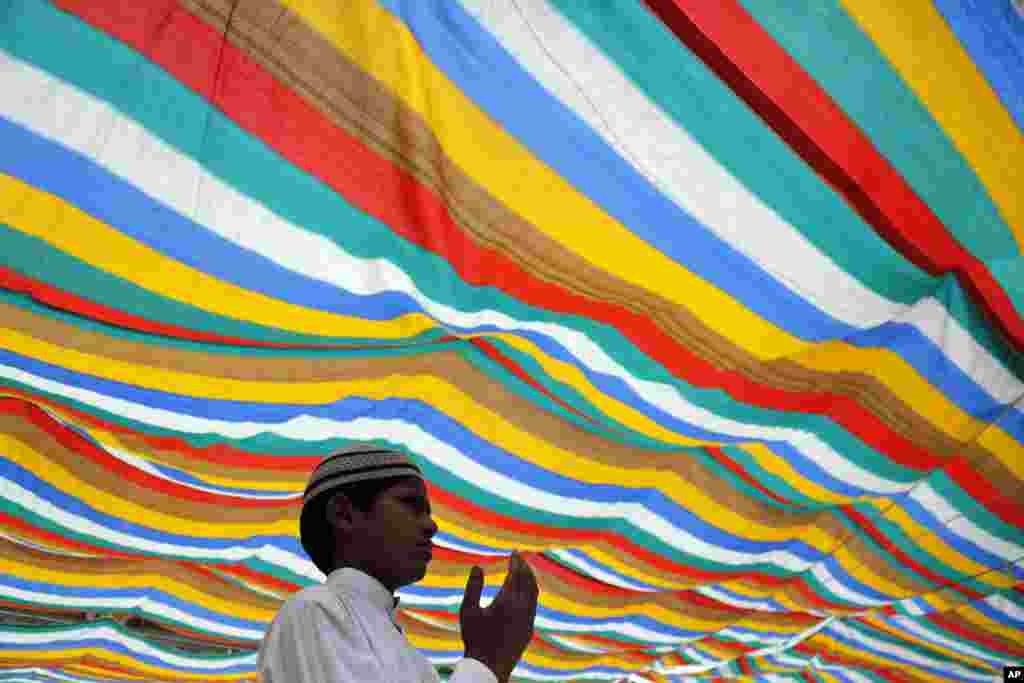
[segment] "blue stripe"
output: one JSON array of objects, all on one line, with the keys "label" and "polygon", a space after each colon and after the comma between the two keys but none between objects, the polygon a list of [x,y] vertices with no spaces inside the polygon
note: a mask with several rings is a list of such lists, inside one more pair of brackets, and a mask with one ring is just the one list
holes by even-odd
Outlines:
[{"label": "blue stripe", "polygon": [[0,144],[6,152],[0,156],[0,171],[63,199],[97,219],[169,258],[248,290],[312,309],[375,320],[390,320],[399,316],[420,311],[420,307],[406,294],[385,293],[368,296],[355,295],[339,287],[295,273],[254,252],[241,248],[150,197],[81,154],[36,134],[0,116]]},{"label": "blue stripe", "polygon": [[[74,598],[90,598],[111,601],[105,604],[108,609],[122,610],[125,608],[113,606],[113,601],[118,600],[131,599],[139,602],[146,601],[169,608],[175,609],[195,617],[232,627],[257,631],[261,631],[266,627],[266,623],[240,619],[223,613],[212,611],[196,603],[184,602],[174,596],[156,588],[138,588],[128,589],[57,585],[38,581],[26,580],[8,575],[0,575],[0,585],[22,590],[44,593],[48,596],[64,596]],[[163,619],[171,618],[162,613],[152,610],[144,605],[136,604],[130,609],[134,612],[140,610]],[[103,606],[85,608],[91,610],[102,610]],[[51,602],[47,605],[61,604]]]},{"label": "blue stripe", "polygon": [[199,417],[228,421],[277,423],[305,415],[346,422],[371,413],[378,419],[409,422],[419,425],[463,453],[471,453],[476,461],[514,480],[527,482],[533,488],[574,499],[607,504],[622,503],[639,504],[675,525],[721,547],[745,553],[786,550],[808,561],[818,561],[822,556],[819,551],[797,540],[773,542],[748,540],[717,528],[656,490],[592,484],[555,473],[521,459],[481,438],[455,420],[426,403],[405,399],[388,399],[377,401],[354,397],[323,405],[293,405],[205,399],[154,391],[106,379],[82,375],[53,365],[0,350],[0,362],[67,385],[77,386],[135,403]]},{"label": "blue stripe", "polygon": [[[836,640],[851,646],[855,650],[870,653],[887,661],[902,663],[915,668],[936,674],[941,678],[952,679],[974,683],[974,679],[955,673],[947,666],[943,667],[941,663],[929,664],[924,664],[913,662],[907,657],[882,651],[859,640],[855,640],[841,635],[835,631],[834,627],[828,626],[820,632]],[[862,628],[847,620],[843,622],[845,626],[858,633],[879,641],[905,649],[924,660],[934,660],[935,658],[918,652],[916,648],[905,642],[895,643],[891,639],[876,632],[864,634],[867,628]],[[989,672],[982,671],[963,663],[942,656],[937,658],[951,664],[956,664],[966,670],[976,669],[972,672],[979,675],[985,675]]]},{"label": "blue stripe", "polygon": [[[0,452],[0,462],[2,466],[2,480],[18,485],[70,515],[82,517],[104,528],[126,535],[155,543],[162,543],[203,550],[221,551],[241,548],[256,553],[265,545],[282,547],[278,537],[263,535],[234,539],[218,539],[155,530],[126,519],[111,516],[56,488],[32,472],[9,460]],[[87,536],[89,542],[99,542],[109,547],[115,547],[134,552],[140,551],[140,547],[124,547],[109,539]],[[65,534],[69,537],[79,537],[75,528],[65,528]]]},{"label": "blue stripe", "polygon": [[[603,572],[616,577],[627,585],[640,587],[653,592],[661,592],[661,588],[620,572],[593,557],[581,550],[574,548],[562,548],[561,555],[567,555],[579,561],[595,565]],[[559,557],[545,551],[545,555],[549,560],[567,567],[576,573],[585,574],[586,570],[576,568]],[[595,579],[603,583],[603,579]]]},{"label": "blue stripe", "polygon": [[[120,81],[107,83],[113,76],[109,69],[85,69],[83,63],[109,64],[111,51],[118,52],[118,61],[135,65],[146,73],[150,87],[160,89],[160,101],[180,102],[181,107],[194,107],[197,118],[211,117],[218,127],[218,143],[232,147],[217,158],[236,160],[230,164],[218,161],[217,171],[232,179],[231,184],[256,192],[259,200],[294,223],[315,230],[325,230],[324,216],[339,213],[358,215],[334,194],[325,194],[320,184],[288,181],[303,193],[282,198],[278,187],[269,187],[265,178],[272,177],[268,163],[281,170],[280,160],[196,97],[136,55],[119,44],[111,44],[102,36],[89,36],[86,27],[73,30],[62,23],[49,27],[49,23],[72,21],[60,13],[30,19],[25,23],[39,22],[69,38],[67,51],[45,46],[53,41],[14,42],[10,48],[29,53],[28,59],[41,61],[48,69],[63,76],[67,71],[78,86],[94,89],[99,97],[108,99],[139,116],[145,125],[188,153],[192,144],[188,132],[162,118],[161,110],[139,109],[138,100],[129,98]],[[723,393],[688,388],[641,354],[622,354],[623,340],[620,334],[604,325],[582,324],[573,316],[558,316],[524,305],[491,289],[467,288],[442,259],[429,258],[399,241],[386,248],[402,251],[401,262],[415,265],[410,270],[432,269],[443,274],[435,279],[444,283],[445,295],[436,301],[452,300],[464,310],[497,309],[523,320],[549,321],[585,332],[635,375],[672,384],[698,404],[710,402],[717,414],[744,415],[741,419],[753,424],[774,419],[790,422],[805,419],[776,411],[760,410],[734,401]],[[733,442],[738,440],[698,431],[651,409],[643,408],[627,390],[608,392],[617,398],[630,397],[626,402],[661,423],[690,436]],[[863,457],[865,462],[885,462],[885,459],[847,438],[837,445],[834,437],[822,437],[844,454],[848,448],[860,448],[852,456]],[[23,1],[17,4],[26,12],[55,13],[52,7]],[[825,420],[814,430],[821,434],[830,427]],[[367,229],[379,227],[372,219],[363,220]],[[369,258],[385,255],[370,251],[359,256]],[[363,243],[346,245],[365,251]],[[930,376],[941,375],[941,368],[929,372]],[[557,344],[553,342],[542,346],[548,351]],[[570,355],[559,355],[580,366]],[[497,328],[482,326],[473,329],[482,331]],[[923,360],[914,367],[929,367]],[[608,391],[610,385],[601,382],[600,387]],[[425,288],[432,287],[428,281],[419,283]],[[104,53],[94,55],[102,44]],[[395,237],[386,229],[381,234]],[[289,174],[299,173],[288,167]]]},{"label": "blue stripe", "polygon": [[547,94],[457,2],[441,4],[399,0],[382,0],[381,4],[405,21],[430,59],[484,111],[530,149],[534,154],[636,235],[672,259],[729,294],[762,317],[805,339],[820,340],[846,336],[856,329],[823,312],[769,275],[761,267],[720,239],[658,191],[616,153],[569,109]]},{"label": "blue stripe", "polygon": [[1012,6],[1015,0],[933,0],[934,4],[992,88],[1019,128],[1024,132],[1024,16]]},{"label": "blue stripe", "polygon": [[[86,637],[66,642],[50,643],[46,646],[49,651],[58,653],[66,649],[87,648],[96,648],[123,655],[136,661],[148,664],[158,668],[190,673],[214,675],[219,673],[228,674],[246,674],[252,672],[256,659],[256,654],[251,656],[251,662],[244,661],[234,665],[216,669],[201,666],[203,659],[212,660],[220,659],[215,656],[191,656],[178,652],[172,652],[176,656],[199,661],[195,666],[184,666],[172,664],[159,658],[130,649],[129,645],[97,635],[92,637]],[[39,644],[29,644],[9,643],[4,645],[4,649],[20,650],[28,652],[39,651]],[[167,648],[148,643],[154,649],[171,652]],[[133,640],[146,640],[137,636],[129,636]],[[232,661],[236,656],[230,656]]]},{"label": "blue stripe", "polygon": [[947,545],[971,560],[992,569],[1001,568],[1006,562],[1002,559],[992,554],[961,536],[955,534],[930,511],[925,509],[915,500],[907,494],[898,498],[897,503],[910,517],[933,532]]},{"label": "blue stripe", "polygon": [[751,541],[717,528],[656,490],[623,488],[618,486],[590,484],[557,474],[522,460],[484,440],[447,415],[424,403],[403,399],[370,400],[352,397],[331,404],[303,406],[232,401],[215,401],[154,391],[106,379],[82,375],[54,365],[0,350],[0,362],[66,385],[76,386],[139,404],[204,418],[228,421],[277,423],[305,415],[347,422],[367,414],[386,420],[410,421],[423,427],[463,453],[473,453],[476,460],[512,479],[527,482],[532,487],[570,498],[599,503],[630,503],[639,504],[674,524],[724,548],[747,553],[785,549],[807,561],[818,561],[822,556],[819,551],[797,540],[774,542]]}]

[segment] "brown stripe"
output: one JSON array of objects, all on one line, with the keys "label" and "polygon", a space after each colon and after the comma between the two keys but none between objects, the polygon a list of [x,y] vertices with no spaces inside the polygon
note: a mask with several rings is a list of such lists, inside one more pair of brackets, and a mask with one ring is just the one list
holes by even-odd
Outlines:
[{"label": "brown stripe", "polygon": [[[0,320],[2,324],[42,340],[111,359],[203,376],[259,381],[284,382],[292,381],[313,382],[340,380],[427,376],[440,376],[480,404],[548,443],[595,461],[619,467],[656,469],[677,474],[720,504],[757,523],[791,530],[799,536],[808,525],[818,525],[831,538],[844,539],[850,532],[827,511],[796,512],[763,505],[717,477],[684,449],[677,453],[656,453],[614,442],[571,424],[506,390],[504,386],[472,366],[457,351],[447,350],[428,353],[394,355],[371,363],[355,357],[245,356],[156,346],[83,329],[0,302]],[[267,472],[261,469],[219,466],[184,453],[164,453],[162,460],[196,473],[234,478],[244,481],[279,481],[298,492],[304,487],[307,475],[290,472]],[[152,453],[152,449],[137,438],[118,436],[128,446],[134,446],[139,452]]]},{"label": "brown stripe", "polygon": [[[610,302],[648,317],[683,346],[717,366],[765,385],[790,391],[827,392],[854,399],[896,431],[937,456],[937,466],[944,457],[960,453],[975,462],[994,457],[979,446],[954,439],[937,430],[877,380],[854,373],[820,373],[787,361],[762,362],[712,331],[682,307],[615,278],[551,240],[503,206],[448,159],[426,122],[328,43],[326,39],[275,0],[243,0],[235,10],[228,39],[300,95],[336,125],[362,141],[435,192],[444,201],[456,223],[482,247],[501,251],[534,276],[601,302]],[[222,33],[230,5],[228,0],[182,0],[182,4]],[[996,461],[1003,475],[1012,474]]]},{"label": "brown stripe", "polygon": [[38,579],[38,572],[45,571],[64,573],[70,569],[75,575],[93,577],[88,583],[97,586],[122,586],[125,582],[121,577],[143,577],[160,576],[192,588],[212,598],[263,612],[266,619],[271,619],[279,606],[280,602],[227,581],[193,570],[188,562],[158,558],[134,559],[130,560],[111,558],[71,558],[51,555],[11,543],[0,537],[0,557],[21,564],[27,573],[20,578],[31,580]]},{"label": "brown stripe", "polygon": [[[397,355],[373,364],[355,357],[325,358],[262,357],[256,363],[252,357],[157,347],[86,330],[0,303],[0,320],[32,336],[117,360],[206,376],[212,374],[239,379],[278,381],[318,381],[426,375],[441,375],[482,405],[550,443],[600,462],[623,467],[642,467],[673,472],[724,506],[759,524],[791,529],[795,538],[804,535],[807,528],[816,525],[826,537],[836,539],[837,546],[855,536],[828,510],[809,512],[788,511],[761,504],[728,485],[687,454],[659,454],[620,445],[574,426],[568,427],[561,419],[506,391],[504,386],[478,371],[453,350],[411,355]],[[196,472],[253,481],[266,481],[281,477],[283,473],[266,473],[255,468],[227,468],[172,452],[164,457],[166,462]],[[928,589],[891,568],[888,558],[873,547],[858,545],[865,553],[858,558],[876,574],[891,580],[914,594]],[[450,509],[438,510],[439,517],[517,544],[536,542],[504,529],[478,529],[479,523]],[[228,520],[268,519],[255,511],[232,508]],[[288,472],[286,480],[297,493],[305,486],[306,475]],[[217,519],[206,505],[185,506],[202,520]],[[165,509],[183,510],[181,500],[163,496]],[[657,576],[672,580],[679,579],[648,567]],[[98,482],[112,482],[116,479],[104,472]],[[151,449],[143,443],[136,443],[141,452],[150,453]],[[141,488],[138,495],[160,495]],[[124,438],[125,446],[139,439]],[[94,468],[92,477],[101,476]]]},{"label": "brown stripe", "polygon": [[[378,379],[382,381],[399,377],[436,376],[444,379],[482,406],[549,444],[606,465],[673,472],[746,518],[766,525],[801,528],[817,519],[832,528],[827,512],[793,513],[760,504],[725,483],[682,448],[679,453],[656,453],[612,441],[569,423],[515,394],[468,362],[454,349],[376,358],[374,363],[354,356],[244,356],[233,353],[222,354],[147,344],[80,328],[0,302],[0,325],[14,328],[37,339],[86,353],[119,361],[207,377],[270,382],[316,382]],[[302,491],[308,475],[291,472],[268,472],[255,468],[226,467],[203,461],[186,452],[165,454],[163,460],[193,472],[252,481],[286,481]],[[126,446],[133,445],[141,452],[150,453],[153,449],[136,438],[117,436]]]},{"label": "brown stripe", "polygon": [[[545,595],[566,600],[574,604],[591,608],[614,610],[618,615],[631,614],[643,614],[653,606],[670,613],[685,614],[685,618],[699,619],[716,623],[710,627],[716,629],[738,624],[769,630],[791,630],[796,627],[807,628],[817,622],[818,618],[810,614],[739,611],[724,605],[719,608],[695,604],[676,592],[658,592],[652,593],[626,592],[611,594],[596,592],[562,580],[556,576],[537,570],[536,575],[543,604]],[[466,580],[472,565],[469,561],[464,563],[438,560],[434,560],[430,566],[430,575]],[[505,560],[481,564],[486,575],[504,577],[506,570]]]},{"label": "brown stripe", "polygon": [[[91,459],[65,447],[47,433],[26,420],[7,414],[0,414],[0,432],[21,442],[42,456],[52,466],[35,474],[46,481],[49,468],[65,469],[75,478],[96,488],[110,497],[112,504],[117,498],[181,520],[183,533],[188,533],[188,523],[265,525],[275,523],[283,519],[297,519],[302,500],[285,507],[251,508],[186,500],[142,486],[104,468]],[[144,524],[146,520],[128,520]]]}]

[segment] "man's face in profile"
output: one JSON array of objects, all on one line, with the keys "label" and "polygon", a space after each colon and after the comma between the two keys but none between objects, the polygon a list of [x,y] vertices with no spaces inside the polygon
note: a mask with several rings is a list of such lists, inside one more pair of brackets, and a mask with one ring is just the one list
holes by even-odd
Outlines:
[{"label": "man's face in profile", "polygon": [[346,539],[345,555],[349,562],[372,575],[392,591],[399,587],[417,582],[423,578],[432,557],[431,540],[438,530],[432,518],[430,502],[424,482],[416,477],[402,477],[379,493],[366,513],[356,509],[352,509],[352,524]]}]

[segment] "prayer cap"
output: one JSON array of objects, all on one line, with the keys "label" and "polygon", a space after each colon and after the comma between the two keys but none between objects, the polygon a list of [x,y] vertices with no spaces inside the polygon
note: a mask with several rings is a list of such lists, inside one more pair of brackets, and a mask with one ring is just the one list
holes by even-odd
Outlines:
[{"label": "prayer cap", "polygon": [[358,443],[331,454],[322,460],[313,471],[305,490],[300,521],[300,539],[304,548],[317,567],[326,574],[330,572],[331,556],[334,543],[332,530],[327,522],[325,506],[332,493],[347,485],[365,481],[413,476],[423,479],[421,471],[411,458],[402,452],[373,444]]}]

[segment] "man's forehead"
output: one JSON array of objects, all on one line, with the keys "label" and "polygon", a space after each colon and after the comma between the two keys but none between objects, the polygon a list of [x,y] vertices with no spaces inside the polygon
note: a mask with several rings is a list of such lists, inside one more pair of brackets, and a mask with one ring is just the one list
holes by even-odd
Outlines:
[{"label": "man's forehead", "polygon": [[392,485],[387,488],[387,492],[400,493],[415,493],[427,496],[427,490],[423,480],[418,477],[403,477],[396,480]]}]

